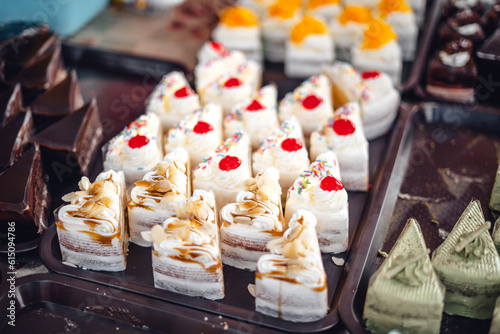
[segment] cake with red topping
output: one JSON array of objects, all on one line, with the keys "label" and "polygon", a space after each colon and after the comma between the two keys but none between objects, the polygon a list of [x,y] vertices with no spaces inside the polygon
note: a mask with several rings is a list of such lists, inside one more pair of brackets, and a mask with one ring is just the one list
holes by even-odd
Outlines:
[{"label": "cake with red topping", "polygon": [[191,296],[198,296],[213,300],[224,298],[224,286],[219,237],[218,216],[215,210],[215,201],[212,193],[200,189],[196,189],[185,205],[176,206],[176,217],[172,217],[165,220],[162,225],[155,225],[150,232],[143,232],[143,237],[147,240],[152,242],[152,260],[153,274],[155,287]]},{"label": "cake with red topping", "polygon": [[164,147],[166,152],[171,152],[180,147],[186,149],[189,155],[191,166],[194,168],[201,162],[203,158],[207,156],[220,145],[222,138],[221,121],[222,123],[222,112],[221,108],[218,104],[208,103],[182,120],[173,128],[169,131],[164,141],[165,143]]},{"label": "cake with red topping", "polygon": [[130,241],[141,246],[151,246],[151,243],[142,238],[141,232],[146,231],[150,231],[153,226],[162,223],[166,219],[175,215],[175,206],[184,204],[190,194],[190,168],[189,159],[187,151],[182,148],[178,148],[170,153],[139,181],[135,182],[133,187],[130,192],[130,200],[127,207],[128,211],[128,218],[130,234]]},{"label": "cake with red topping", "polygon": [[158,116],[154,113],[148,113],[140,116],[126,127],[108,142],[103,149],[105,153],[104,161],[103,165],[105,170],[110,169],[117,171],[123,171],[128,185],[139,180],[159,162],[163,159],[163,150],[161,146],[161,125]]},{"label": "cake with red topping", "polygon": [[311,163],[310,167],[301,174],[295,181],[293,185],[289,190],[285,208],[285,220],[289,221],[295,212],[300,209],[304,209],[309,211],[314,214],[317,220],[316,230],[318,234],[318,238],[321,252],[330,253],[340,253],[346,251],[348,246],[349,219],[348,204],[348,195],[340,178],[340,173],[339,164],[334,152],[331,151],[318,155],[315,161]]},{"label": "cake with red topping", "polygon": [[251,175],[250,150],[250,143],[248,135],[240,132],[228,138],[221,144],[209,155],[204,158],[194,171],[193,184],[194,189],[202,189],[213,192],[219,209],[236,200],[236,196],[238,192],[245,189],[245,182]]},{"label": "cake with red topping", "polygon": [[316,219],[314,215],[308,211],[299,208],[292,217],[286,230],[282,237],[272,240],[266,244],[271,253],[259,257],[255,278],[256,297],[255,299],[256,311],[271,316],[294,322],[310,322],[319,320],[326,316],[328,309],[326,276],[320,251],[315,227]]},{"label": "cake with red topping", "polygon": [[314,131],[327,119],[333,115],[331,90],[330,83],[327,77],[321,74],[312,76],[303,82],[292,92],[287,93],[284,98],[280,101],[279,108],[279,117],[282,122],[291,117],[296,117],[300,123],[305,137],[308,137]]},{"label": "cake with red topping", "polygon": [[250,178],[245,181],[245,189],[239,192],[236,197],[236,201],[225,206],[221,210],[221,246],[223,263],[242,269],[254,270],[260,256],[267,252],[266,247],[267,242],[277,237],[281,237],[286,227],[283,217],[281,202],[281,188],[279,184],[279,173],[277,169],[271,167],[258,174],[255,178]]},{"label": "cake with red topping", "polygon": [[225,137],[231,136],[235,133],[243,131],[249,135],[251,141],[252,149],[255,150],[259,147],[263,140],[279,127],[277,108],[277,87],[274,85],[268,85],[263,87],[251,97],[238,104],[233,107],[231,112],[224,118],[224,129]]},{"label": "cake with red topping", "polygon": [[247,58],[258,62],[262,62],[262,43],[260,37],[260,25],[258,16],[251,9],[237,6],[233,6],[223,9],[219,15],[220,21],[212,33],[213,40],[223,43],[229,50],[238,50],[243,52]]},{"label": "cake with red topping", "polygon": [[263,171],[269,167],[275,167],[280,172],[280,184],[283,191],[282,196],[283,203],[285,202],[287,190],[291,187],[294,181],[310,164],[309,157],[304,141],[301,126],[297,118],[292,117],[283,121],[280,128],[274,132],[263,142],[258,150],[253,153],[253,171],[255,175]]},{"label": "cake with red topping", "polygon": [[320,154],[330,150],[334,151],[339,161],[341,178],[343,183],[347,190],[351,190],[368,191],[368,143],[364,134],[360,116],[360,109],[358,103],[353,102],[340,107],[335,111],[334,116],[326,121],[320,130],[316,131],[311,134],[311,143],[310,152],[312,160]]},{"label": "cake with red topping", "polygon": [[110,170],[99,174],[92,184],[87,177],[83,177],[78,184],[80,190],[65,195],[62,199],[68,203],[55,210],[55,217],[58,237],[63,261],[85,269],[105,271],[121,271],[126,269],[126,259],[128,244],[125,210],[126,200],[125,182],[123,173]]},{"label": "cake with red topping", "polygon": [[364,33],[362,41],[351,48],[351,61],[353,66],[360,72],[371,71],[378,71],[386,73],[391,79],[396,87],[399,85],[401,80],[402,62],[402,51],[400,46],[397,41],[397,36],[393,29],[389,24],[379,18],[371,21]]},{"label": "cake with red topping", "polygon": [[332,38],[328,31],[326,23],[321,19],[306,14],[298,23],[294,25],[286,44],[285,57],[285,65],[284,69],[285,73],[288,77],[307,77],[319,73],[322,65],[332,63],[334,59],[334,43]]},{"label": "cake with red topping", "polygon": [[164,76],[160,82],[155,88],[147,101],[146,112],[154,112],[159,116],[164,132],[166,132],[184,118],[200,107],[198,96],[190,86],[186,78],[182,72],[174,71]]}]

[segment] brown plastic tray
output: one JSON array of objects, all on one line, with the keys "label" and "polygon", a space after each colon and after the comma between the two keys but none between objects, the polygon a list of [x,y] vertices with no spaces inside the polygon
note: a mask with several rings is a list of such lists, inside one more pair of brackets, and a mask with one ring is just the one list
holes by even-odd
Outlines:
[{"label": "brown plastic tray", "polygon": [[[442,45],[436,40],[438,29],[445,19],[442,14],[446,0],[434,0],[426,19],[427,24],[423,34],[414,66],[413,66],[408,85],[422,101],[434,101],[440,103],[451,103],[460,104],[455,101],[437,97],[427,92],[426,88],[427,70],[429,62],[435,50]],[[500,106],[485,102],[476,94],[475,102],[468,107],[473,107],[477,110],[488,112],[500,112]],[[495,86],[484,88],[489,90],[496,89],[490,94],[500,94],[499,89]],[[478,83],[476,83],[476,93],[478,88]],[[475,59],[477,59],[474,52]]]},{"label": "brown plastic tray", "polygon": [[[440,245],[472,198],[480,199],[486,219],[493,220],[488,208],[489,200],[494,181],[500,155],[500,114],[480,111],[459,106],[430,103],[415,104],[408,112],[403,112],[395,130],[386,161],[377,186],[378,195],[369,207],[368,216],[355,239],[346,263],[351,268],[346,281],[339,308],[341,318],[346,327],[353,333],[365,333],[362,323],[362,313],[369,279],[384,259],[377,255],[379,250],[389,252],[408,219],[413,216],[420,224],[428,247],[433,250]],[[441,333],[488,333],[490,320],[476,320],[443,314]],[[434,219],[438,224],[432,223]]]},{"label": "brown plastic tray", "polygon": [[134,294],[96,284],[54,274],[41,274],[22,277],[16,281],[16,294],[14,299],[10,298],[8,294],[8,289],[2,288],[0,295],[0,307],[5,311],[10,304],[10,300],[15,300],[16,305],[15,318],[15,327],[8,324],[9,318],[3,316],[0,322],[0,332],[5,334],[10,333],[22,334],[45,333],[207,333],[223,333],[257,332],[272,333],[270,331],[230,319],[208,314],[188,308],[159,301]]}]

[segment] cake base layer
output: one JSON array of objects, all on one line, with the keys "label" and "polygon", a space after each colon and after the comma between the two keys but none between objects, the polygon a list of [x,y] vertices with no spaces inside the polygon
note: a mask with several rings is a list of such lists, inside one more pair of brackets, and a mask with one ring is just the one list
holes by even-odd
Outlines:
[{"label": "cake base layer", "polygon": [[474,102],[474,88],[456,88],[439,86],[431,85],[426,85],[426,90],[431,94],[437,97],[449,100],[452,100],[457,102],[468,103]]}]

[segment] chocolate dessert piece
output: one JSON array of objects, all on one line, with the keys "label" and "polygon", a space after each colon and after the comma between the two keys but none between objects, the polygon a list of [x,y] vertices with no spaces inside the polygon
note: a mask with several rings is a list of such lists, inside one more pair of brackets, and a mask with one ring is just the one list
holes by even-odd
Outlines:
[{"label": "chocolate dessert piece", "polygon": [[0,187],[4,190],[0,192],[0,234],[6,233],[9,222],[15,222],[16,242],[20,242],[23,237],[35,235],[44,231],[47,226],[48,195],[40,152],[38,145],[34,145],[10,167],[0,174]]},{"label": "chocolate dessert piece", "polygon": [[438,97],[461,102],[472,102],[474,99],[474,89],[477,76],[477,68],[472,56],[473,45],[471,41],[467,39],[462,38],[447,43],[443,48],[437,50],[430,61],[428,66],[426,90],[431,94]]},{"label": "chocolate dessert piece", "polygon": [[103,131],[97,106],[95,99],[85,105],[31,138],[32,142],[40,144],[46,169],[51,177],[55,177],[57,181],[61,182],[82,175],[87,175],[92,161],[96,154],[103,137]]},{"label": "chocolate dessert piece", "polygon": [[24,149],[28,143],[29,137],[33,127],[33,123],[31,114],[29,111],[19,115],[6,126],[0,130],[0,148],[0,171],[13,164],[16,159],[22,154]]},{"label": "chocolate dessert piece", "polygon": [[23,111],[22,102],[22,96],[20,84],[16,84],[16,85],[0,93],[0,129],[6,125],[16,116]]},{"label": "chocolate dessert piece", "polygon": [[478,83],[476,89],[476,98],[478,101],[498,107],[500,104],[500,28],[498,28],[495,33],[488,38],[477,52],[478,72]]},{"label": "chocolate dessert piece", "polygon": [[475,46],[483,42],[485,38],[484,32],[481,26],[481,20],[478,14],[469,9],[462,9],[457,12],[445,22],[442,25],[439,29],[438,34],[439,38],[443,43],[461,38],[466,38],[471,40]]},{"label": "chocolate dessert piece", "polygon": [[469,9],[478,14],[482,14],[484,10],[484,6],[481,0],[448,0],[443,8],[443,17],[449,17],[453,15],[457,12],[464,9]]},{"label": "chocolate dessert piece", "polygon": [[46,123],[48,121],[53,122],[58,120],[77,109],[83,106],[83,100],[77,80],[76,71],[72,70],[66,78],[36,98],[34,102],[30,104],[30,108],[33,114],[36,126],[39,127],[42,123]]},{"label": "chocolate dessert piece", "polygon": [[491,35],[496,29],[500,27],[500,1],[498,1],[498,2],[489,8],[484,14],[481,19],[482,23],[483,29],[486,35],[487,36]]}]

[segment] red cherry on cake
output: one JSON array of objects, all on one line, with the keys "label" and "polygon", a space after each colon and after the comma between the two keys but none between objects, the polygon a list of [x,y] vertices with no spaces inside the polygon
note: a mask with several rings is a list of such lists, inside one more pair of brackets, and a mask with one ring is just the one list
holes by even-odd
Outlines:
[{"label": "red cherry on cake", "polygon": [[320,183],[320,188],[325,191],[337,191],[341,190],[345,187],[344,186],[341,181],[336,178],[332,176],[326,176]]},{"label": "red cherry on cake", "polygon": [[302,102],[303,107],[306,109],[311,110],[315,108],[321,103],[323,102],[323,99],[315,95],[308,95]]},{"label": "red cherry on cake", "polygon": [[224,55],[227,54],[228,51],[227,50],[221,43],[215,41],[211,41],[213,42],[210,42],[210,45],[214,51],[220,55]]},{"label": "red cherry on cake", "polygon": [[365,80],[376,78],[380,76],[380,72],[378,71],[366,71],[368,72],[363,72],[361,75],[362,79]]},{"label": "red cherry on cake", "polygon": [[297,151],[298,150],[302,148],[303,146],[300,140],[296,138],[286,138],[281,144],[281,148],[286,151],[291,152]]},{"label": "red cherry on cake", "polygon": [[178,98],[182,98],[187,97],[194,94],[194,90],[193,90],[187,86],[186,86],[179,89],[174,92],[174,96]]},{"label": "red cherry on cake", "polygon": [[233,77],[229,79],[224,83],[224,86],[227,88],[237,87],[242,85],[242,81],[239,79],[235,77]]},{"label": "red cherry on cake", "polygon": [[237,168],[241,165],[242,162],[241,161],[238,157],[232,156],[225,156],[219,163],[219,169],[224,171],[228,171],[233,170]]},{"label": "red cherry on cake", "polygon": [[204,134],[209,132],[213,130],[213,126],[210,124],[206,122],[202,121],[198,121],[196,125],[194,126],[193,131],[198,134]]},{"label": "red cherry on cake", "polygon": [[133,149],[140,148],[148,144],[150,141],[148,137],[143,135],[136,135],[130,139],[128,143],[129,147]]},{"label": "red cherry on cake", "polygon": [[247,111],[256,111],[263,110],[264,108],[264,106],[258,101],[254,99],[252,101],[246,108]]},{"label": "red cherry on cake", "polygon": [[339,120],[335,120],[332,127],[335,133],[339,135],[349,135],[355,132],[355,127],[353,123],[350,120],[346,119],[337,119]]}]

